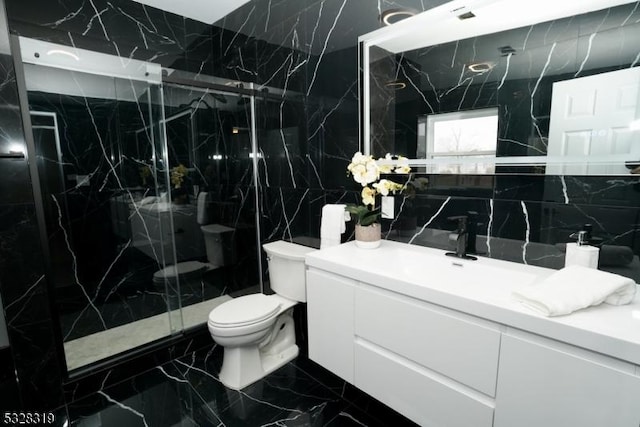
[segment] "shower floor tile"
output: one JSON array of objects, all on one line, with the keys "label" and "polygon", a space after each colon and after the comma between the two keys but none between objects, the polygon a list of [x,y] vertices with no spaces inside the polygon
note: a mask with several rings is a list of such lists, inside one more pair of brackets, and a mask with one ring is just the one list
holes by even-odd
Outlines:
[{"label": "shower floor tile", "polygon": [[[67,367],[69,371],[92,363],[157,340],[165,337],[171,334],[170,317],[177,320],[178,312],[174,310],[171,314],[165,313],[153,316],[72,340],[64,343]],[[201,324],[206,321],[209,311],[231,298],[228,294],[207,301],[183,307],[182,312],[182,322],[185,329]]]},{"label": "shower floor tile", "polygon": [[152,369],[129,380],[72,403],[67,408],[66,417],[59,418],[60,425],[120,427],[228,426],[233,427],[272,426],[383,426],[412,427],[416,425],[387,407],[362,393],[355,399],[345,396],[345,383],[302,355],[295,360],[252,385],[240,391],[230,390],[220,383],[218,375],[222,359],[222,348],[214,344],[209,348],[195,352]]}]

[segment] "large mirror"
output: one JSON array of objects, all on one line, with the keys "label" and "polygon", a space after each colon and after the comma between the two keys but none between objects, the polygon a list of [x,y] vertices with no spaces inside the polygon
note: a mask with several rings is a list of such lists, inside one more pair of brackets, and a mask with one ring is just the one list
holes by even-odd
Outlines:
[{"label": "large mirror", "polygon": [[553,175],[626,175],[640,172],[640,48],[640,9],[637,1],[605,0],[535,1],[494,0],[462,1],[455,0],[361,37],[362,85],[362,110],[361,119],[363,151],[379,158],[389,152],[410,157],[412,165],[427,173],[483,174],[504,173],[535,173]]}]

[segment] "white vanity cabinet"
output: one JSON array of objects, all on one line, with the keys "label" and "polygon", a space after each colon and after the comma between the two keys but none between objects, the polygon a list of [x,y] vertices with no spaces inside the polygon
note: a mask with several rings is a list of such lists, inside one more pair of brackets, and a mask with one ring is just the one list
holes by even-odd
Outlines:
[{"label": "white vanity cabinet", "polygon": [[637,375],[637,366],[599,354],[537,336],[516,331],[515,335],[508,333],[503,335],[500,356],[500,368],[498,377],[497,400],[494,427],[540,427],[564,427],[569,426],[592,427],[612,426],[619,427],[638,427],[640,423],[640,379]]},{"label": "white vanity cabinet", "polygon": [[598,306],[566,316],[547,318],[528,311],[512,300],[512,290],[549,276],[550,270],[487,259],[466,263],[458,261],[454,264],[440,251],[385,241],[376,251],[360,250],[349,244],[314,252],[307,256],[307,296],[310,358],[418,424],[425,426],[521,427],[640,427],[640,316],[640,296],[628,306]]}]

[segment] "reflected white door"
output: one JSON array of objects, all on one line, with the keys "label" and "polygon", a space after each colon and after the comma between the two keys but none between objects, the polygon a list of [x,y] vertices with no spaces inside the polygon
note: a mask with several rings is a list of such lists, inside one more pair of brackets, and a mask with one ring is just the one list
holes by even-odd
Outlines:
[{"label": "reflected white door", "polygon": [[[559,157],[587,156],[594,159],[607,155],[623,155],[630,160],[640,160],[640,140],[634,143],[633,139],[640,136],[640,131],[630,129],[629,124],[638,118],[640,106],[638,101],[640,82],[640,68],[637,67],[553,83],[553,89],[548,149],[548,156]],[[568,175],[625,174],[630,173],[622,161],[611,164],[598,164],[588,161],[575,164],[547,165],[545,173]]]}]

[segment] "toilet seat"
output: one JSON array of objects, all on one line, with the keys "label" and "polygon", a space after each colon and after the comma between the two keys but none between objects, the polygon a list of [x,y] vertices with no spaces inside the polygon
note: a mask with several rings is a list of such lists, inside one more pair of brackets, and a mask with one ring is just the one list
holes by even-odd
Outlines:
[{"label": "toilet seat", "polygon": [[209,316],[209,325],[218,328],[237,328],[257,324],[275,317],[280,312],[281,304],[279,300],[260,293],[243,296],[224,303],[212,310]]}]

